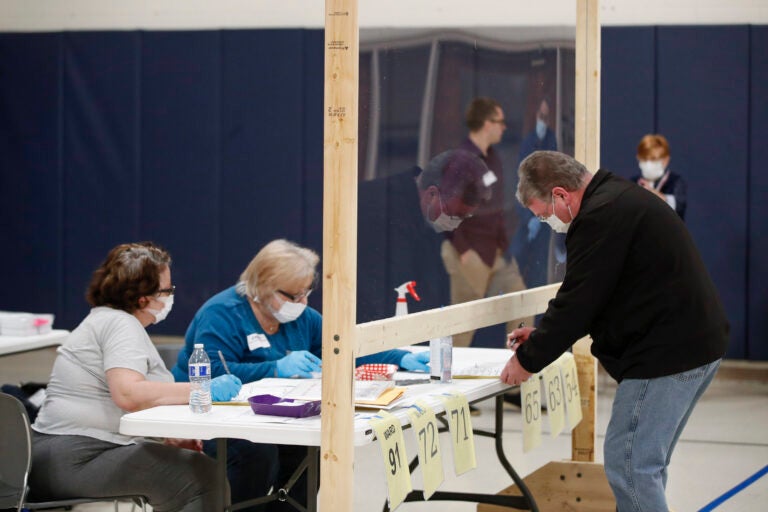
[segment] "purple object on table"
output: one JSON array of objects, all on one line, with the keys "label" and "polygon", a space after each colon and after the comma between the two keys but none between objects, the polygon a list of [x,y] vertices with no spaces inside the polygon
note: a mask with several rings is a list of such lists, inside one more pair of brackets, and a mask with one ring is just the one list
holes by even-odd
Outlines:
[{"label": "purple object on table", "polygon": [[266,394],[249,397],[248,401],[253,412],[257,414],[268,415],[293,417],[300,418],[312,416],[320,414],[321,400],[311,401],[295,401],[292,399],[285,399],[272,395]]}]

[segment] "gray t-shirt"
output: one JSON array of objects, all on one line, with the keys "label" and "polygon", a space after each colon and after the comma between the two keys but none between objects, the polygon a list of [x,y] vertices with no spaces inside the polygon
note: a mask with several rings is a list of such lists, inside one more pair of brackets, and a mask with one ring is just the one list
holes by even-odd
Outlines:
[{"label": "gray t-shirt", "polygon": [[118,434],[120,418],[125,413],[112,400],[106,378],[106,371],[113,368],[126,368],[138,372],[151,381],[173,382],[172,374],[168,371],[146,331],[137,318],[126,312],[106,307],[95,307],[58,349],[45,399],[32,429],[41,433],[63,435],[82,435],[113,443],[124,445],[133,443],[136,438]]}]

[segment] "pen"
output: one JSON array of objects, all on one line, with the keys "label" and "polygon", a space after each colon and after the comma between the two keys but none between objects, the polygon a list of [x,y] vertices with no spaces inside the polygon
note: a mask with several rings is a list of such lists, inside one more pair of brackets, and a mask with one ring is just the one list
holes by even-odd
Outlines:
[{"label": "pen", "polygon": [[[507,344],[510,349],[511,350],[515,350],[516,346],[518,345],[517,341],[519,337],[516,337],[509,340]],[[521,321],[518,326],[518,329],[523,327],[525,326],[524,322]]]},{"label": "pen", "polygon": [[229,369],[226,361],[221,351],[222,350],[218,350],[218,354],[224,368],[227,374],[231,375],[231,373]]}]

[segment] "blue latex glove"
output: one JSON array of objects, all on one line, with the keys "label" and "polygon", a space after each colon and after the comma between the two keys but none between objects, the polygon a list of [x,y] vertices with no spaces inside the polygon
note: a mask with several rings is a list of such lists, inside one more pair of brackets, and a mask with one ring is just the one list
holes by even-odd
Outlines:
[{"label": "blue latex glove", "polygon": [[430,360],[430,353],[427,349],[426,351],[414,352],[410,352],[402,357],[400,363],[400,367],[408,371],[418,371],[429,372],[429,366],[427,366]]},{"label": "blue latex glove", "polygon": [[321,372],[322,361],[309,351],[302,350],[292,352],[276,362],[277,377],[286,378],[291,378],[295,377],[304,378],[313,378],[312,372]]},{"label": "blue latex glove", "polygon": [[229,401],[238,394],[242,386],[241,380],[237,376],[226,374],[212,379],[210,385],[210,389],[212,401],[219,402]]}]

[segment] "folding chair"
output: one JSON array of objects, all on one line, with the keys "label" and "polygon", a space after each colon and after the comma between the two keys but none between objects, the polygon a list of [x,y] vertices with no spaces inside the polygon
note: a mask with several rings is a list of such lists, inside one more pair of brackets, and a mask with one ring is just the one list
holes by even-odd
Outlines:
[{"label": "folding chair", "polygon": [[27,502],[28,486],[28,479],[31,467],[31,429],[27,413],[23,405],[16,397],[0,392],[0,463],[0,509],[15,508],[19,512],[23,510],[37,510],[67,507],[85,503],[104,502],[112,501],[118,512],[118,501],[130,501],[141,506],[142,511],[146,512],[146,499],[142,496],[118,496],[94,498],[85,497],[42,502]]}]

